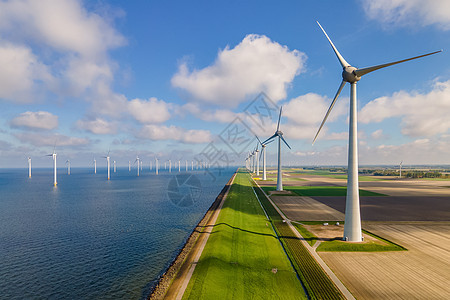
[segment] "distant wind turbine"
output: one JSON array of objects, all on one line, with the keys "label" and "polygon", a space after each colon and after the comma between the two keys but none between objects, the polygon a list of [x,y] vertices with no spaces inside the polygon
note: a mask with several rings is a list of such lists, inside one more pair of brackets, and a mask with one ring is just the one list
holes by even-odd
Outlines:
[{"label": "distant wind turbine", "polygon": [[155,170],[156,174],[157,175],[158,175],[158,171],[159,165],[158,164],[158,160],[155,156],[155,168],[156,172]]},{"label": "distant wind turbine", "polygon": [[113,164],[113,172],[116,173],[116,162],[114,159]]},{"label": "distant wind turbine", "polygon": [[53,152],[53,153],[46,156],[52,156],[53,161],[54,177],[54,186],[57,186],[57,165],[56,161],[57,155],[55,151],[55,146]]},{"label": "distant wind turbine", "polygon": [[32,171],[31,164],[31,157],[28,157],[28,174],[30,179],[31,177],[32,172],[30,171]]},{"label": "distant wind turbine", "polygon": [[266,143],[262,143],[258,137],[257,135],[256,137],[261,146],[261,154],[259,160],[262,156],[263,162],[263,180],[264,180],[268,179],[266,177],[266,145],[274,141],[275,140],[272,140]]},{"label": "distant wind turbine", "polygon": [[106,156],[102,158],[106,158],[107,162],[107,179],[110,180],[110,158],[109,153],[110,155],[110,151],[109,149],[107,156]]},{"label": "distant wind turbine", "polygon": [[93,162],[94,166],[94,174],[96,174],[97,170],[96,160],[95,157]]},{"label": "distant wind turbine", "polygon": [[169,173],[171,172],[171,168],[172,166],[171,161],[169,158]]},{"label": "distant wind turbine", "polygon": [[137,161],[137,176],[140,176],[140,159],[138,155],[135,161],[136,163]]},{"label": "distant wind turbine", "polygon": [[66,163],[68,167],[68,175],[70,175],[70,160],[66,160]]},{"label": "distant wind turbine", "polygon": [[402,178],[402,163],[403,163],[401,160],[399,167],[400,167],[399,174],[399,178]]},{"label": "distant wind turbine", "polygon": [[284,138],[283,139],[283,134],[280,130],[280,123],[282,111],[282,107],[280,107],[279,119],[278,120],[277,129],[274,135],[269,138],[265,141],[264,140],[263,144],[266,144],[275,138],[278,137],[278,164],[277,185],[277,191],[283,191],[282,176],[281,155],[281,141],[283,141],[290,150],[291,148]]},{"label": "distant wind turbine", "polygon": [[129,173],[131,170],[131,161],[129,161]]},{"label": "distant wind turbine", "polygon": [[329,42],[343,69],[342,76],[342,81],[337,91],[313,141],[313,145],[319,133],[327,119],[340,93],[347,82],[351,84],[350,93],[350,107],[349,130],[348,165],[348,170],[347,193],[345,215],[344,235],[343,239],[347,241],[358,242],[362,240],[359,193],[358,170],[357,128],[357,104],[356,83],[360,80],[362,76],[379,69],[441,52],[442,50],[402,60],[398,61],[374,66],[359,69],[350,65],[339,52],[319,22],[317,23],[325,35]]}]

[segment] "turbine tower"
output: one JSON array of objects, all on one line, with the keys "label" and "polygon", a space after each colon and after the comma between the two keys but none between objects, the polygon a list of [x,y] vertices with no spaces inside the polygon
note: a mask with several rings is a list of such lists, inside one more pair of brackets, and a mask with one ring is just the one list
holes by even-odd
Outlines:
[{"label": "turbine tower", "polygon": [[269,138],[265,141],[264,140],[263,144],[266,144],[271,141],[276,137],[278,137],[278,165],[277,184],[277,191],[283,191],[282,179],[281,158],[281,141],[283,141],[290,150],[291,148],[283,137],[283,133],[279,130],[282,111],[282,107],[280,107],[279,119],[278,120],[277,129],[274,135]]},{"label": "turbine tower", "polygon": [[129,160],[129,173],[131,170],[131,162]]},{"label": "turbine tower", "polygon": [[379,69],[404,62],[441,52],[442,50],[402,60],[398,61],[374,66],[359,69],[350,65],[339,52],[318,21],[317,23],[325,35],[329,42],[343,69],[342,76],[342,81],[334,98],[325,116],[313,141],[313,145],[319,133],[327,119],[340,93],[347,82],[351,84],[350,93],[350,107],[349,130],[348,163],[348,172],[347,191],[345,215],[344,235],[343,240],[355,242],[362,241],[359,194],[358,169],[357,129],[357,104],[356,83],[360,80],[362,76]]},{"label": "turbine tower", "polygon": [[109,154],[110,152],[109,150],[107,156],[106,156],[102,158],[106,158],[107,162],[107,179],[110,180],[110,158]]},{"label": "turbine tower", "polygon": [[93,162],[94,164],[94,174],[96,174],[97,168],[96,161],[95,157]]},{"label": "turbine tower", "polygon": [[54,150],[52,154],[46,155],[48,156],[52,156],[53,161],[54,177],[54,186],[57,186],[57,169],[56,164],[57,166],[56,161],[57,155],[55,151],[55,147],[54,146]]},{"label": "turbine tower", "polygon": [[70,160],[66,160],[66,163],[68,167],[68,175],[70,175]]},{"label": "turbine tower", "polygon": [[399,178],[403,177],[402,176],[402,162],[401,160],[399,167]]},{"label": "turbine tower", "polygon": [[171,161],[169,158],[169,173],[171,173],[171,168],[172,166]]},{"label": "turbine tower", "polygon": [[272,140],[266,143],[262,143],[258,137],[258,136],[255,135],[257,139],[261,146],[261,154],[259,160],[262,156],[263,162],[263,180],[267,180],[266,175],[266,145],[274,141]]},{"label": "turbine tower", "polygon": [[158,175],[158,171],[159,165],[158,164],[158,160],[155,156],[155,168],[156,172],[155,170],[156,174],[157,175]]},{"label": "turbine tower", "polygon": [[30,179],[31,177],[31,157],[28,157],[28,173]]},{"label": "turbine tower", "polygon": [[178,172],[181,172],[181,160],[179,160],[178,163]]},{"label": "turbine tower", "polygon": [[113,164],[113,172],[116,173],[116,162],[114,159]]},{"label": "turbine tower", "polygon": [[137,176],[140,176],[140,159],[138,155],[135,161],[136,163],[137,161]]}]

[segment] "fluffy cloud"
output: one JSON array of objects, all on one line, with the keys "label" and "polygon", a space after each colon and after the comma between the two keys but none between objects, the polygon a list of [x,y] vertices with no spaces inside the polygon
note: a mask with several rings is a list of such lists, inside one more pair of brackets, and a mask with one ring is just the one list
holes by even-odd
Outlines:
[{"label": "fluffy cloud", "polygon": [[436,25],[445,30],[450,30],[450,2],[447,0],[432,0],[428,1],[418,0],[362,0],[363,7],[367,15],[371,18],[378,21],[384,22],[386,26],[394,25],[403,26],[417,26],[417,24],[426,25]]},{"label": "fluffy cloud", "polygon": [[377,130],[373,132],[372,131],[371,137],[372,139],[377,140],[384,138],[385,136],[382,129],[379,129]]},{"label": "fluffy cloud", "polygon": [[203,69],[190,71],[185,63],[181,64],[177,73],[172,77],[172,85],[185,90],[196,100],[212,103],[223,106],[233,107],[246,100],[247,96],[264,91],[275,101],[286,98],[286,90],[296,75],[303,71],[306,58],[305,54],[296,50],[290,51],[287,47],[271,41],[267,36],[252,34],[246,36],[239,45],[231,49],[227,47],[218,53],[216,61],[211,65]]},{"label": "fluffy cloud", "polygon": [[128,111],[135,119],[141,123],[147,124],[156,123],[161,123],[166,121],[170,118],[170,114],[169,109],[171,108],[171,104],[165,102],[165,101],[154,98],[150,98],[149,100],[133,99],[128,104]]},{"label": "fluffy cloud", "polygon": [[408,92],[404,91],[396,92],[391,96],[381,97],[374,100],[365,105],[361,110],[359,119],[361,123],[380,122],[387,118],[397,117],[401,117],[401,132],[406,135],[414,137],[429,136],[445,133],[450,129],[450,120],[447,115],[450,110],[450,80],[445,82],[436,82],[430,92],[426,93]]},{"label": "fluffy cloud", "polygon": [[[117,32],[106,19],[95,13],[87,11],[80,0],[44,0],[40,1],[26,0],[0,1],[0,8],[0,62],[3,66],[0,70],[0,97],[6,99],[17,102],[30,102],[42,96],[40,94],[30,99],[29,95],[36,95],[35,90],[50,91],[59,96],[74,96],[90,100],[94,105],[103,107],[105,103],[124,104],[121,95],[116,95],[111,89],[111,85],[114,79],[114,71],[117,67],[115,63],[109,59],[108,51],[125,44],[125,38]],[[105,113],[113,115],[113,111],[109,106]]]},{"label": "fluffy cloud", "polygon": [[113,134],[117,132],[117,128],[116,124],[109,122],[104,119],[100,118],[96,118],[94,119],[90,119],[78,120],[76,123],[77,128],[96,134]]},{"label": "fluffy cloud", "polygon": [[229,110],[224,109],[210,110],[202,108],[200,105],[193,103],[187,103],[181,107],[181,111],[186,111],[198,118],[204,121],[213,122],[228,123],[234,120],[237,116],[241,116],[244,114],[238,114],[233,112]]},{"label": "fluffy cloud", "polygon": [[48,134],[26,133],[18,133],[14,135],[14,136],[23,143],[27,143],[39,147],[45,146],[49,146],[53,147],[56,143],[56,146],[81,146],[90,144],[90,140],[86,138],[70,137],[65,135],[59,134]]},{"label": "fluffy cloud", "polygon": [[58,117],[50,113],[51,112],[39,111],[35,112],[27,111],[12,119],[10,123],[11,127],[19,128],[38,129],[46,130],[50,130],[54,129],[58,127]]},{"label": "fluffy cloud", "polygon": [[175,126],[167,126],[149,125],[145,125],[141,130],[138,135],[138,137],[147,139],[156,140],[171,140],[178,141],[186,143],[206,143],[211,141],[212,137],[210,132],[206,130],[188,130]]}]

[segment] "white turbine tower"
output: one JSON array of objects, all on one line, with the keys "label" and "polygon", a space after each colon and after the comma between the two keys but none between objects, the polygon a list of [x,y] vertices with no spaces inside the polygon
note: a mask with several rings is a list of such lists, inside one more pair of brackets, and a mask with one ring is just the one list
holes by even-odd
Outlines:
[{"label": "white turbine tower", "polygon": [[181,172],[181,160],[179,160],[178,163],[178,171]]},{"label": "white turbine tower", "polygon": [[258,137],[256,136],[257,139],[261,146],[261,154],[259,160],[262,156],[263,162],[263,180],[267,180],[266,173],[266,145],[274,141],[272,140],[266,143],[262,143]]},{"label": "white turbine tower", "polygon": [[116,162],[114,159],[113,164],[113,172],[116,173]]},{"label": "white turbine tower", "polygon": [[95,157],[93,162],[94,166],[94,174],[96,174],[97,170],[96,160]]},{"label": "white turbine tower", "polygon": [[52,156],[53,161],[54,177],[54,186],[57,186],[57,165],[56,161],[57,155],[55,151],[55,147],[54,146],[54,150],[52,154],[46,155],[48,156]]},{"label": "white turbine tower", "polygon": [[137,176],[140,176],[140,159],[138,155],[135,161],[136,163],[137,161]]},{"label": "white turbine tower", "polygon": [[150,171],[152,171],[153,167],[153,166],[151,159],[149,163],[150,167]]},{"label": "white turbine tower", "polygon": [[28,173],[30,179],[31,177],[31,157],[28,157]]},{"label": "white turbine tower", "polygon": [[131,170],[131,161],[129,161],[129,173]]},{"label": "white turbine tower", "polygon": [[110,180],[110,158],[109,154],[110,152],[109,150],[107,156],[106,156],[102,158],[106,158],[107,162],[107,179]]},{"label": "white turbine tower", "polygon": [[70,175],[70,160],[66,160],[66,163],[68,167],[68,171],[67,169],[68,172],[68,175]]},{"label": "white turbine tower", "polygon": [[402,176],[402,163],[403,163],[401,160],[399,167],[399,178],[403,177]]},{"label": "white turbine tower", "polygon": [[317,22],[323,32],[328,40],[343,69],[342,76],[342,81],[334,98],[325,116],[313,141],[313,144],[329,115],[340,93],[347,82],[351,84],[350,95],[349,141],[348,154],[348,172],[347,191],[345,217],[344,234],[343,240],[357,242],[362,241],[359,195],[358,170],[357,128],[357,107],[356,84],[362,76],[379,69],[400,63],[423,57],[437,53],[442,51],[442,50],[402,60],[398,61],[374,66],[359,69],[350,65],[339,52],[321,25]]},{"label": "white turbine tower", "polygon": [[185,160],[185,170],[187,173],[188,169],[188,162],[189,161]]},{"label": "white turbine tower", "polygon": [[278,120],[277,129],[274,135],[269,138],[265,141],[264,140],[263,144],[266,144],[272,140],[276,137],[278,137],[278,165],[277,184],[277,191],[283,191],[282,177],[281,160],[281,141],[283,141],[290,150],[291,148],[283,137],[283,133],[279,130],[282,111],[282,107],[280,107],[279,119]]},{"label": "white turbine tower", "polygon": [[171,173],[171,166],[172,168],[171,160],[169,160],[169,173]]},{"label": "white turbine tower", "polygon": [[159,165],[158,164],[158,160],[155,156],[155,168],[156,172],[155,170],[156,174],[157,175],[158,175],[158,171]]}]

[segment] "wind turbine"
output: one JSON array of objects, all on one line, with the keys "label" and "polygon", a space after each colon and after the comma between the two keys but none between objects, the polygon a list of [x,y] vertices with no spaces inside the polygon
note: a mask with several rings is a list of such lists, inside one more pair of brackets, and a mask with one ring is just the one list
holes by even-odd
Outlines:
[{"label": "wind turbine", "polygon": [[[263,180],[267,180],[266,175],[266,153],[265,148],[266,150],[266,145],[274,141],[272,140],[266,143],[262,143],[259,138],[255,135],[257,139],[261,146],[261,154],[259,160],[262,156],[263,162]],[[259,173],[258,174],[259,176]]]},{"label": "wind turbine", "polygon": [[180,174],[181,170],[181,160],[179,160],[178,163],[178,171]]},{"label": "wind turbine", "polygon": [[399,178],[403,177],[402,176],[402,161],[401,161],[399,166],[400,168],[399,174]]},{"label": "wind turbine", "polygon": [[53,161],[54,177],[54,186],[57,186],[57,169],[56,165],[57,165],[56,161],[57,155],[55,151],[55,146],[53,152],[53,153],[46,156],[52,156]]},{"label": "wind turbine", "polygon": [[114,159],[113,164],[113,172],[116,173],[116,162]]},{"label": "wind turbine", "polygon": [[188,172],[188,162],[189,161],[185,160],[185,171]]},{"label": "wind turbine", "polygon": [[131,170],[131,161],[129,161],[129,173]]},{"label": "wind turbine", "polygon": [[169,158],[169,173],[171,173],[171,168],[172,166],[171,161]]},{"label": "wind turbine", "polygon": [[70,175],[70,160],[66,160],[66,163],[68,167],[68,175]]},{"label": "wind turbine", "polygon": [[110,157],[109,155],[110,151],[109,149],[107,156],[106,156],[102,158],[106,158],[107,162],[107,179],[110,180]]},{"label": "wind turbine", "polygon": [[135,161],[136,163],[137,161],[137,176],[141,175],[140,174],[140,159],[138,155]]},{"label": "wind turbine", "polygon": [[159,165],[158,164],[158,160],[155,156],[155,168],[156,172],[155,170],[156,174],[157,175],[158,175],[158,171]]},{"label": "wind turbine", "polygon": [[93,162],[94,166],[94,174],[96,174],[97,168],[96,161],[95,157]]},{"label": "wind turbine", "polygon": [[31,157],[28,157],[28,173],[30,179],[31,177]]},{"label": "wind turbine", "polygon": [[291,148],[289,145],[283,137],[283,133],[279,130],[282,111],[282,107],[280,107],[279,119],[278,120],[277,129],[274,135],[269,138],[265,141],[264,140],[263,144],[267,144],[268,142],[272,140],[276,137],[278,137],[278,165],[277,184],[277,191],[283,191],[282,179],[281,160],[281,141],[283,141],[290,150]]},{"label": "wind turbine", "polygon": [[348,171],[347,192],[345,216],[344,236],[342,240],[357,242],[362,241],[360,210],[359,196],[358,169],[357,129],[357,106],[356,83],[360,80],[362,76],[379,69],[404,62],[442,52],[442,50],[394,62],[368,67],[359,69],[350,65],[339,52],[318,21],[317,23],[325,35],[329,42],[343,69],[342,76],[342,81],[334,98],[325,116],[313,141],[313,144],[327,119],[340,93],[347,82],[351,84],[350,95],[349,141],[348,154]]}]

